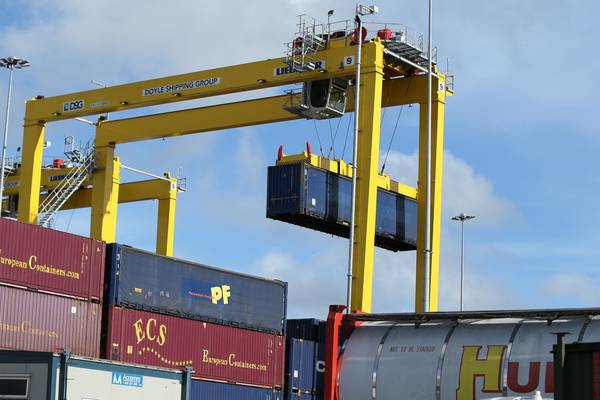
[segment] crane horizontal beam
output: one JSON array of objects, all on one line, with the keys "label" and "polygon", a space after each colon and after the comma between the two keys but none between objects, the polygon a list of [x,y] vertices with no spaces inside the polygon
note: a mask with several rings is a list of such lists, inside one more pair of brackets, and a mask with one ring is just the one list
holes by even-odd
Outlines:
[{"label": "crane horizontal beam", "polygon": [[27,102],[26,109],[25,125],[68,119],[154,105],[260,89],[291,84],[311,80],[342,76],[351,76],[355,70],[354,59],[355,47],[336,47],[315,53],[314,57],[318,62],[318,70],[300,73],[292,72],[282,58],[272,59],[170,76],[103,88],[50,97],[38,97]]},{"label": "crane horizontal beam", "polygon": [[[96,131],[96,147],[196,133],[205,132],[299,119],[300,117],[283,109],[284,105],[290,101],[290,95],[278,96],[218,105],[210,106],[105,122],[99,124]],[[387,79],[383,84],[382,106],[388,107],[406,104],[421,103],[426,100],[426,88],[427,83],[425,74],[401,79]],[[354,111],[354,96],[350,89],[346,112]],[[443,84],[443,77],[439,77],[439,82]]]},{"label": "crane horizontal beam", "polygon": [[[120,184],[118,200],[118,203],[127,203],[151,200],[159,200],[170,199],[173,197],[172,186],[172,181],[161,179],[152,179],[140,181],[124,183]],[[83,208],[87,208],[91,206],[92,186],[80,189],[73,194],[61,208],[61,210],[66,210]],[[47,195],[40,195],[40,203],[44,200]],[[5,205],[4,209],[8,209],[8,203],[5,199]]]},{"label": "crane horizontal beam", "polygon": [[[74,171],[75,168],[43,168],[41,174],[41,188],[45,190],[50,190],[55,188]],[[18,194],[20,185],[20,168],[16,170],[15,174],[11,175],[6,178],[6,187],[4,193],[6,195],[14,195]],[[82,185],[87,185],[91,183],[91,179],[88,178]]]}]

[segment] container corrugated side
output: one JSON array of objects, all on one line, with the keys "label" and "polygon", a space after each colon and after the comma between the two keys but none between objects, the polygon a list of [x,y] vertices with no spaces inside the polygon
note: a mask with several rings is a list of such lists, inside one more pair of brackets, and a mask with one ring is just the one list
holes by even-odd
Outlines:
[{"label": "container corrugated side", "polygon": [[37,226],[16,222],[0,217],[0,283],[14,285],[78,298],[102,300],[105,262],[105,243],[79,236]]},{"label": "container corrugated side", "polygon": [[[343,237],[348,237],[351,211],[351,180],[346,177],[314,167],[306,163],[272,166],[268,168],[267,217]],[[416,249],[417,219],[417,205],[416,201],[397,193],[378,188],[377,195],[377,203],[375,245],[393,251],[404,251]]]},{"label": "container corrugated side", "polygon": [[288,319],[286,322],[286,337],[314,341],[325,342],[326,321],[312,318],[306,319]]},{"label": "container corrugated side", "polygon": [[287,283],[246,275],[160,255],[117,244],[108,246],[110,275],[109,302],[113,305],[167,314],[280,334],[284,334],[287,303]]},{"label": "container corrugated side", "polygon": [[316,389],[316,367],[318,351],[318,343],[301,339],[287,338],[286,345],[286,390],[288,394],[297,393],[314,393]]},{"label": "container corrugated side", "polygon": [[[306,370],[303,375],[309,374],[311,370],[314,377],[314,385],[311,390],[317,396],[322,397],[324,389],[325,354],[326,346],[326,321],[314,319],[292,319],[287,321],[287,328],[288,336],[286,346],[286,379],[294,373],[291,370],[291,366],[298,363],[294,358],[290,351],[290,342],[292,338],[301,339],[305,342],[313,343],[315,348],[314,357],[314,364],[311,366],[305,365]],[[289,390],[291,386],[286,388],[286,396],[289,396],[293,392],[296,398],[299,393],[297,390]],[[305,386],[303,392],[305,393],[309,391]],[[299,386],[297,382],[294,386]]]},{"label": "container corrugated side", "polygon": [[268,388],[263,388],[241,385],[236,385],[210,381],[198,380],[192,380],[191,389],[191,398],[188,400],[206,400],[210,399],[237,400],[283,400],[283,395],[281,391]]},{"label": "container corrugated side", "polygon": [[283,384],[285,345],[284,337],[272,334],[170,316],[131,309],[110,307],[108,311],[108,319],[106,345],[106,357],[115,360],[171,368],[193,367],[195,378],[214,380],[275,388],[281,388]]},{"label": "container corrugated side", "polygon": [[89,357],[98,357],[100,352],[101,308],[100,304],[5,286],[0,286],[0,348],[23,350],[52,352],[64,349],[70,349],[73,354]]}]

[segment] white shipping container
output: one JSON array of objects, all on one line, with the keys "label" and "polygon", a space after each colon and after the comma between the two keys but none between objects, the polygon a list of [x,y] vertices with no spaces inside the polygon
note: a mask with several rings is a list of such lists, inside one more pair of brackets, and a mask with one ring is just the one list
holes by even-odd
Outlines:
[{"label": "white shipping container", "polygon": [[184,400],[184,375],[182,371],[172,370],[120,363],[104,360],[85,358],[53,353],[2,350],[0,354],[0,398],[35,400],[55,400],[59,399],[76,400],[119,400],[123,399],[134,400]]}]

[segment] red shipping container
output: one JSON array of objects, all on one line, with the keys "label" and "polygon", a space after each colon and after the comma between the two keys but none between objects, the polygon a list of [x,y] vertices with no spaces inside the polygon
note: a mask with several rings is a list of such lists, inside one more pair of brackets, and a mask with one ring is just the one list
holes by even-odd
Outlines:
[{"label": "red shipping container", "polygon": [[108,332],[106,346],[106,356],[112,360],[172,368],[193,367],[194,377],[198,378],[253,385],[281,389],[283,382],[285,343],[284,337],[272,334],[163,315],[130,309],[110,307],[108,315]]},{"label": "red shipping container", "polygon": [[6,286],[0,286],[0,348],[35,351],[53,352],[63,349],[70,349],[73,354],[90,357],[98,357],[100,352],[101,317],[102,312],[100,304]]},{"label": "red shipping container", "polygon": [[5,219],[0,219],[0,283],[10,284],[53,293],[85,299],[102,300],[105,257],[105,243],[79,236],[28,224],[24,224]]}]

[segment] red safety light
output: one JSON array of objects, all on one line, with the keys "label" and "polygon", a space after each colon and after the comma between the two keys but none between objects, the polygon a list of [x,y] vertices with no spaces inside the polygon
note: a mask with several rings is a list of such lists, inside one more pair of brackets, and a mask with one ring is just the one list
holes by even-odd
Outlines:
[{"label": "red safety light", "polygon": [[[362,42],[364,42],[367,36],[367,29],[364,27],[362,27]],[[357,43],[358,43],[358,29],[357,27],[354,31],[354,42]]]},{"label": "red safety light", "polygon": [[382,29],[377,32],[377,36],[382,40],[390,40],[392,36],[392,30],[390,29]]},{"label": "red safety light", "polygon": [[306,142],[306,147],[307,153],[309,157],[312,155],[311,146],[309,142]]},{"label": "red safety light", "polygon": [[283,145],[280,145],[278,150],[278,154],[277,159],[279,161],[282,159],[283,155]]},{"label": "red safety light", "polygon": [[62,168],[64,164],[64,160],[62,159],[54,159],[53,162],[53,167],[56,168]]}]

